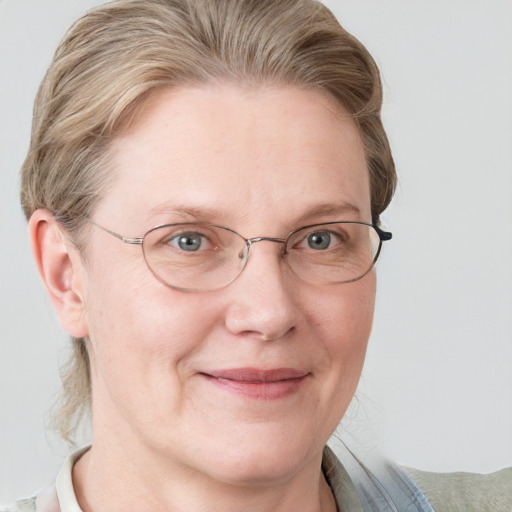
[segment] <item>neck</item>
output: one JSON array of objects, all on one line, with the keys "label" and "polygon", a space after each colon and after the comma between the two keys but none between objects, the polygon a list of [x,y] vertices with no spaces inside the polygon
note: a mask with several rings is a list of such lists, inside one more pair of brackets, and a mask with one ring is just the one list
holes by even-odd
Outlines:
[{"label": "neck", "polygon": [[110,444],[103,446],[98,442],[94,442],[92,447],[73,467],[73,482],[78,502],[83,512],[124,511],[151,512],[158,510],[169,512],[202,512],[206,510],[213,512],[238,512],[243,509],[258,512],[285,512],[299,510],[303,512],[337,512],[334,498],[321,470],[321,454],[290,477],[280,479],[276,482],[224,482],[216,480],[194,469],[135,450],[133,445],[127,444],[128,449]]}]

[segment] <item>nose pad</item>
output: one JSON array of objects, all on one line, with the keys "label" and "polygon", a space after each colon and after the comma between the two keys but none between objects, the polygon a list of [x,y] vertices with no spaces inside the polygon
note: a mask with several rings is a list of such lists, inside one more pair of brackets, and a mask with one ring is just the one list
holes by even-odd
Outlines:
[{"label": "nose pad", "polygon": [[247,260],[250,246],[247,242],[238,254],[239,261],[240,259],[241,261],[241,268],[244,268]]}]

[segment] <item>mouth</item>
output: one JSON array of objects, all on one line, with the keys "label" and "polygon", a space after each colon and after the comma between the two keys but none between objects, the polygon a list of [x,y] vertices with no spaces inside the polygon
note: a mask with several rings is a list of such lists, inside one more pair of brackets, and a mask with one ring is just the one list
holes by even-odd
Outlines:
[{"label": "mouth", "polygon": [[309,372],[292,368],[281,368],[266,370],[251,368],[239,368],[237,369],[230,369],[201,373],[201,375],[211,383],[226,391],[252,399],[261,400],[273,400],[283,398],[291,395],[297,392],[302,386],[310,374]]}]

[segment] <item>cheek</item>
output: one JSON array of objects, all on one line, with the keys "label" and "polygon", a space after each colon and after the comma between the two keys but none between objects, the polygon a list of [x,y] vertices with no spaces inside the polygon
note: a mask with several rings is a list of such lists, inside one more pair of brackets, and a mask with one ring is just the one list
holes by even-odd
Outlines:
[{"label": "cheek", "polygon": [[190,343],[197,338],[199,330],[207,323],[207,318],[202,325],[193,316],[195,309],[187,308],[185,302],[173,296],[174,292],[163,287],[159,290],[159,283],[141,284],[128,287],[112,287],[96,293],[94,299],[91,295],[87,308],[92,347],[96,354],[105,353],[117,354],[117,358],[136,366],[151,362],[152,360],[160,362],[178,360],[190,349]]},{"label": "cheek", "polygon": [[324,292],[324,297],[313,297],[311,313],[309,320],[316,328],[323,331],[322,337],[327,347],[334,352],[347,350],[352,351],[365,350],[372,326],[374,311],[376,284],[375,274],[373,271],[362,279],[358,281],[337,286],[326,290],[328,294]]},{"label": "cheek", "polygon": [[329,291],[329,296],[323,301],[317,300],[311,320],[315,325],[316,330],[321,333],[322,347],[324,360],[322,364],[326,365],[327,394],[331,394],[335,401],[347,405],[355,391],[363,366],[368,341],[371,331],[374,311],[375,291],[375,274],[372,272],[359,281],[352,283],[341,285]]},{"label": "cheek", "polygon": [[165,287],[154,279],[148,283],[132,281],[130,288],[111,285],[110,289],[98,290],[91,298],[88,311],[91,337],[90,346],[93,392],[96,404],[95,413],[101,421],[119,414],[130,424],[137,418],[136,424],[147,425],[156,421],[157,424],[167,424],[177,418],[186,406],[185,385],[191,371],[188,362],[200,350],[214,326],[215,318],[212,312],[202,311],[196,297],[181,294]]},{"label": "cheek", "polygon": [[103,259],[97,258],[91,263],[86,289],[85,302],[85,314],[90,336],[91,365],[103,378],[114,377],[120,381],[133,379],[157,363],[164,367],[183,356],[182,352],[186,349],[187,326],[196,325],[187,318],[183,303],[173,296],[173,291],[160,284],[150,273],[140,253],[130,254],[123,253],[124,259],[119,259],[117,254],[110,260],[105,258],[103,249]]},{"label": "cheek", "polygon": [[101,257],[95,258],[89,272],[86,293],[86,318],[90,334],[91,362],[93,369],[104,380],[111,378],[130,387],[138,380],[140,385],[159,385],[159,381],[167,381],[163,384],[168,388],[170,378],[177,384],[186,377],[187,361],[199,351],[219,322],[219,306],[207,295],[182,293],[171,289],[162,284],[151,274],[141,255],[135,251],[122,259],[113,251],[106,253],[114,255],[110,262],[105,256],[105,249],[101,247]]},{"label": "cheek", "polygon": [[319,288],[317,293],[311,293],[304,310],[310,312],[306,320],[310,328],[309,339],[307,350],[314,358],[314,391],[312,395],[315,404],[312,408],[313,412],[311,416],[312,430],[318,433],[319,446],[325,443],[338,426],[354,395],[362,371],[368,340],[372,326],[375,292],[375,275],[371,273],[361,280],[356,282],[337,286]]}]

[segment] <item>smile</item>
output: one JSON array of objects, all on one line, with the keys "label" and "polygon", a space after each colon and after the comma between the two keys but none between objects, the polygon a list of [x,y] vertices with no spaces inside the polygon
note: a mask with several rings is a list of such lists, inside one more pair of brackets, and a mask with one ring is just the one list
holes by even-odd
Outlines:
[{"label": "smile", "polygon": [[239,369],[233,369],[217,371],[202,374],[208,381],[226,391],[241,395],[251,399],[262,400],[273,400],[283,398],[296,393],[301,387],[309,375],[309,372],[299,370],[290,368],[281,368],[269,370],[265,370],[250,368],[241,368]]}]

